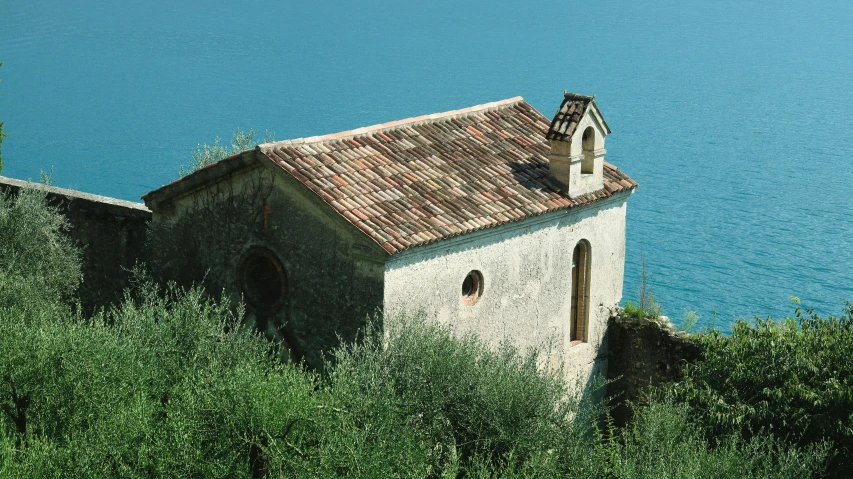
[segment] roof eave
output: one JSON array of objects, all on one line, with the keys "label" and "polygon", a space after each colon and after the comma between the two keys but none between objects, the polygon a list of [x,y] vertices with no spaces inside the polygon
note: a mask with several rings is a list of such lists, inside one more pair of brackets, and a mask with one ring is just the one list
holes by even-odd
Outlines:
[{"label": "roof eave", "polygon": [[546,211],[526,216],[526,217],[494,225],[486,226],[454,235],[433,240],[390,253],[392,257],[397,258],[413,252],[420,253],[438,247],[443,247],[460,241],[464,242],[483,235],[493,235],[501,234],[508,229],[516,229],[527,228],[545,221],[550,221],[548,218],[556,214],[563,214],[579,208],[586,208],[624,199],[632,195],[634,191],[639,185],[635,183],[633,186],[627,187],[611,192],[604,193],[605,188],[590,193],[590,195],[606,195],[583,204],[550,209]]}]

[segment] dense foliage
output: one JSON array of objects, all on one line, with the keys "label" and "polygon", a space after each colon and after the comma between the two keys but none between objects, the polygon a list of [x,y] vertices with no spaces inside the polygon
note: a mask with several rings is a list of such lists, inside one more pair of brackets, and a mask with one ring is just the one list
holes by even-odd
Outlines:
[{"label": "dense foliage", "polygon": [[345,345],[332,353],[324,377],[278,360],[276,345],[245,329],[225,301],[209,298],[199,289],[160,288],[142,281],[119,307],[87,319],[68,306],[69,293],[79,281],[79,254],[62,235],[64,223],[35,190],[25,190],[19,197],[0,200],[0,252],[0,477],[562,477],[654,478],[812,477],[821,468],[825,448],[798,449],[763,434],[746,440],[736,431],[708,440],[701,425],[693,422],[687,405],[664,395],[637,409],[634,422],[624,429],[608,426],[592,396],[574,400],[573,386],[537,367],[536,352],[520,353],[509,347],[488,348],[475,337],[460,337],[416,318],[398,319],[381,332],[368,330],[357,344]]},{"label": "dense foliage", "polygon": [[693,414],[715,434],[738,432],[747,435],[762,431],[799,445],[815,444],[827,439],[833,442],[837,453],[831,467],[838,475],[846,476],[853,464],[850,458],[853,451],[853,361],[853,304],[847,303],[845,315],[823,318],[811,311],[797,307],[795,317],[781,321],[756,319],[753,324],[738,320],[729,337],[716,330],[699,336],[705,351],[705,359],[688,369],[688,379],[677,389],[681,398],[689,402]]},{"label": "dense foliage", "polygon": [[67,220],[54,208],[47,205],[45,191],[34,188],[26,188],[16,197],[0,190],[0,288],[0,307],[33,299],[40,304],[48,304],[70,298],[81,280],[79,251],[65,234],[69,227]]}]

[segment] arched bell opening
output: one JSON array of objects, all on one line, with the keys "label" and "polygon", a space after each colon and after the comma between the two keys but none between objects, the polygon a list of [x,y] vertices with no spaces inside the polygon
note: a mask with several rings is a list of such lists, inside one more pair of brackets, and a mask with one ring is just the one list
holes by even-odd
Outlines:
[{"label": "arched bell opening", "polygon": [[585,129],[582,136],[582,151],[583,157],[581,167],[581,174],[590,174],[594,173],[595,147],[595,129],[591,126]]}]

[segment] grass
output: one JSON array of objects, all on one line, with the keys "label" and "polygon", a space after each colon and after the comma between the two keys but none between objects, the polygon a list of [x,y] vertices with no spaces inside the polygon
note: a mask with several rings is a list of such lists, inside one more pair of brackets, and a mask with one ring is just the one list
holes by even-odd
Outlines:
[{"label": "grass", "polygon": [[654,296],[651,292],[648,283],[648,276],[646,265],[645,256],[641,255],[641,264],[640,281],[637,292],[637,301],[627,300],[623,309],[623,313],[627,316],[639,319],[644,319],[646,318],[656,320],[662,315],[662,306],[656,302]]}]

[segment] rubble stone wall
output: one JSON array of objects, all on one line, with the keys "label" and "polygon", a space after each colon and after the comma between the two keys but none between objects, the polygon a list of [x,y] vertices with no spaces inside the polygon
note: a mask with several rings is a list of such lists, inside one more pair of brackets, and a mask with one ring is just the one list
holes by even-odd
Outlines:
[{"label": "rubble stone wall", "polygon": [[620,313],[612,315],[609,321],[607,338],[608,348],[608,378],[611,382],[607,389],[607,396],[613,398],[614,409],[612,413],[617,423],[625,423],[630,415],[630,409],[626,406],[626,402],[641,400],[645,389],[650,385],[657,385],[663,382],[681,379],[683,366],[701,358],[702,354],[701,348],[691,335],[677,331],[665,317],[660,320],[630,318]]}]

